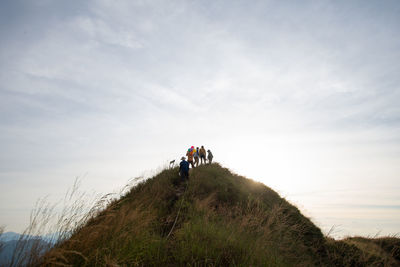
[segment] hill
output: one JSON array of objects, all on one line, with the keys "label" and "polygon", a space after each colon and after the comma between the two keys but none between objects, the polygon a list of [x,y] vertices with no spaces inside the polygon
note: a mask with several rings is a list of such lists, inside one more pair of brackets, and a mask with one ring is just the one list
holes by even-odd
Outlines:
[{"label": "hill", "polygon": [[189,182],[180,182],[177,168],[166,170],[134,187],[123,197],[111,203],[108,207],[75,231],[71,238],[57,245],[44,256],[39,264],[43,266],[60,264],[79,266],[244,266],[400,266],[400,240],[396,238],[369,239],[365,238],[353,238],[337,241],[324,236],[321,231],[295,207],[265,185],[235,174],[217,164],[213,164],[191,169]]},{"label": "hill", "polygon": [[6,242],[14,240],[18,240],[19,239],[21,235],[17,233],[13,232],[6,232],[4,233],[0,232],[0,242]]},{"label": "hill", "polygon": [[[36,254],[39,258],[43,254],[44,254],[49,247],[51,247],[51,244],[40,238],[32,237],[33,238],[23,239],[19,238],[6,241],[0,241],[0,266],[19,266],[34,265],[37,260]],[[35,254],[35,256],[30,256],[31,254]]]}]

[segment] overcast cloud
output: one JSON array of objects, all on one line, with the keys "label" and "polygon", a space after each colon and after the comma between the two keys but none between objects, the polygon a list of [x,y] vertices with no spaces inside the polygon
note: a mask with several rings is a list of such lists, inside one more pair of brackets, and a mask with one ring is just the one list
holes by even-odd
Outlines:
[{"label": "overcast cloud", "polygon": [[[337,220],[351,234],[339,212],[329,219],[321,215],[331,203],[348,207],[355,190],[362,190],[357,200],[362,204],[373,195],[377,198],[373,204],[399,207],[400,197],[393,191],[400,189],[399,175],[400,171],[400,4],[396,1],[110,1],[42,1],[2,1],[0,5],[0,153],[0,223],[6,224],[9,230],[20,231],[26,223],[33,201],[45,195],[61,195],[77,176],[87,173],[85,183],[87,189],[105,192],[121,187],[128,179],[160,166],[170,159],[178,159],[189,145],[204,145],[212,150],[217,161],[243,175],[262,181],[300,206],[322,226],[328,228]],[[336,189],[346,195],[312,194],[308,192],[327,192]],[[377,226],[364,228],[362,234],[373,234]],[[400,231],[400,224],[392,223],[388,231]],[[393,221],[398,208],[385,213]],[[325,202],[328,195],[338,203]]]}]

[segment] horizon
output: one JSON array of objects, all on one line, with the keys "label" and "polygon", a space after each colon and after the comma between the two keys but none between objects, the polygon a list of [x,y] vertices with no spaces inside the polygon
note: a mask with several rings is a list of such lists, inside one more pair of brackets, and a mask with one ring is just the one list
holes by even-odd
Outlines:
[{"label": "horizon", "polygon": [[[327,201],[321,203],[321,198],[314,199],[316,194],[340,195],[352,198],[361,192],[360,191],[342,190],[338,192],[333,191],[319,192],[311,192],[288,195],[284,195],[279,191],[262,181],[248,177],[236,172],[227,166],[221,165],[222,168],[227,168],[233,173],[263,184],[275,191],[282,197],[300,209],[301,213],[306,216],[326,234],[336,239],[342,239],[351,236],[377,237],[398,236],[397,228],[400,217],[397,211],[400,206],[383,205],[353,204],[349,204],[349,198],[344,202],[334,203]],[[93,201],[106,194],[111,194],[118,199],[127,190],[126,186],[130,188],[134,187],[138,181],[142,181],[154,177],[161,171],[169,168],[167,160],[156,168],[149,170],[143,171],[140,176],[127,180],[124,185],[119,188],[115,188],[111,191],[106,191],[101,193],[92,191],[82,191],[81,189],[85,187],[89,190],[93,187],[87,183],[84,176],[74,178],[79,180],[78,194],[88,200],[88,205],[84,208],[89,208],[94,203]],[[53,205],[57,203],[56,210],[52,213],[55,215],[59,213],[64,206],[59,204],[73,186],[72,184],[59,196],[49,195],[44,198],[41,196],[36,200],[45,199],[47,204]],[[5,227],[4,233],[14,233],[21,234],[28,224],[22,225],[21,231],[13,231]],[[378,220],[369,221],[370,218],[377,215],[381,216],[384,215],[385,222]],[[364,210],[372,213],[372,215],[367,213],[361,214],[361,217],[354,217],[353,212],[359,212]],[[46,236],[54,234],[52,231],[39,236]],[[380,225],[390,225],[390,227],[383,228],[379,228]],[[175,159],[175,168],[181,159]],[[34,209],[33,205],[29,213]],[[215,163],[222,164],[216,160]],[[392,198],[398,196],[395,194]],[[337,211],[341,208],[341,212]],[[386,212],[381,212],[386,209]],[[351,221],[349,224],[349,217]],[[314,201],[317,199],[319,202]]]},{"label": "horizon", "polygon": [[393,1],[378,3],[371,1],[353,1],[347,4],[328,1],[306,1],[302,3],[274,1],[207,1],[196,3],[185,1],[122,1],[117,4],[105,0],[63,3],[48,1],[7,1],[0,3],[0,32],[2,39],[0,46],[0,144],[2,151],[0,158],[0,226],[5,225],[7,231],[22,232],[29,222],[29,214],[37,200],[46,196],[52,204],[60,200],[77,177],[83,177],[82,191],[104,193],[117,192],[134,177],[150,175],[173,159],[178,159],[185,154],[187,147],[203,145],[213,152],[214,160],[238,174],[263,183],[294,204],[326,233],[334,226],[334,237],[354,236],[395,235],[400,233],[400,87],[400,3]]}]

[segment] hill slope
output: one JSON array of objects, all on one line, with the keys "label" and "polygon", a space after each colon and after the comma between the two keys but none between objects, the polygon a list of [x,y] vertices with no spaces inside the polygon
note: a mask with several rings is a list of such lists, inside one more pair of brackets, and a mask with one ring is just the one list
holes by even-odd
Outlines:
[{"label": "hill slope", "polygon": [[395,266],[400,264],[399,253],[400,239],[351,239],[339,241],[324,237],[320,230],[296,208],[272,190],[264,185],[234,174],[217,164],[213,164],[191,169],[189,182],[180,182],[177,168],[166,170],[136,186],[125,196],[111,204],[100,214],[76,231],[70,239],[57,246],[43,257],[41,264],[50,266],[54,262],[77,266],[177,266],[182,265],[197,266],[295,266],[362,266],[368,265],[387,266]]}]

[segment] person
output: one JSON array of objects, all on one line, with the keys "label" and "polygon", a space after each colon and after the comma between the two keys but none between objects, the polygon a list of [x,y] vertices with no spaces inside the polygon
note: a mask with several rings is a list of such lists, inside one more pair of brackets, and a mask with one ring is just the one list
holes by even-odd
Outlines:
[{"label": "person", "polygon": [[189,163],[187,162],[185,157],[182,157],[181,160],[180,164],[179,173],[181,177],[182,181],[190,179],[189,178]]},{"label": "person", "polygon": [[206,164],[206,149],[205,151],[204,146],[201,146],[200,153],[199,152],[200,156],[201,164],[203,164],[203,160],[204,160],[204,164]]},{"label": "person", "polygon": [[187,152],[186,156],[188,157],[188,162],[192,167],[193,168],[194,168],[193,157],[193,149],[189,149]]},{"label": "person", "polygon": [[210,165],[212,163],[213,155],[211,151],[209,150],[207,150],[208,154],[208,159]]},{"label": "person", "polygon": [[194,161],[195,167],[198,167],[199,161],[199,148],[198,146],[195,150],[193,155],[194,157],[195,163]]}]

